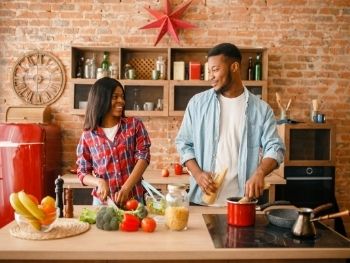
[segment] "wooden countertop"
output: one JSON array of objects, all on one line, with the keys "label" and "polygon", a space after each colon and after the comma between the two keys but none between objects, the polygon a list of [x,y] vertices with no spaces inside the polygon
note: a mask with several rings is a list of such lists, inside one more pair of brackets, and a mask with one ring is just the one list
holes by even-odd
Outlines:
[{"label": "wooden countertop", "polygon": [[[44,260],[48,261],[57,260],[65,260],[69,261],[78,260],[110,260],[130,261],[137,260],[159,261],[199,260],[212,261],[225,260],[234,262],[234,260],[251,260],[258,259],[263,261],[267,259],[285,260],[294,259],[317,259],[317,263],[324,259],[341,259],[350,258],[350,248],[282,248],[234,248],[216,249],[213,244],[202,215],[204,213],[226,213],[226,208],[202,207],[191,207],[188,227],[187,231],[176,232],[170,231],[163,227],[158,227],[154,233],[146,233],[142,231],[134,232],[110,231],[112,232],[98,230],[94,224],[89,231],[77,236],[62,239],[43,241],[22,240],[11,236],[8,230],[15,225],[15,221],[0,229],[0,260]],[[83,206],[75,206],[75,216],[77,217]]]}]

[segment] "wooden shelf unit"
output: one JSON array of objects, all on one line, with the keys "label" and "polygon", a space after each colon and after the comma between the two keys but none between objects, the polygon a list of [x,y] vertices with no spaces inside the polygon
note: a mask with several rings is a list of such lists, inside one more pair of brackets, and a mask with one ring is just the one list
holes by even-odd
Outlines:
[{"label": "wooden shelf unit", "polygon": [[[71,47],[71,113],[78,115],[85,115],[85,109],[79,109],[79,102],[87,100],[89,91],[96,79],[90,79],[76,78],[76,71],[79,57],[90,58],[95,54],[97,67],[101,64],[104,51],[110,52],[109,59],[110,63],[115,62],[118,66],[119,81],[124,85],[126,94],[126,114],[133,116],[183,116],[185,110],[188,102],[192,96],[200,92],[211,88],[210,82],[202,80],[173,80],[173,61],[183,61],[188,64],[191,61],[201,62],[202,69],[207,59],[207,53],[211,47],[166,48],[140,47],[141,48],[127,47]],[[242,55],[241,75],[243,82],[249,90],[255,94],[261,96],[262,100],[267,100],[268,55],[267,49],[261,48],[250,48],[240,47]],[[249,57],[255,58],[257,54],[262,54],[262,80],[257,81],[251,80],[247,81],[247,72]],[[155,67],[156,60],[160,55],[164,58],[166,65],[166,75],[165,80],[151,80],[152,72]],[[163,110],[146,111],[142,109],[145,102],[153,102],[156,108],[158,99],[162,99],[163,103]],[[136,70],[136,79],[131,80],[125,78],[124,70],[125,64],[131,64]],[[139,104],[140,110],[134,110],[133,106],[135,101]]]}]

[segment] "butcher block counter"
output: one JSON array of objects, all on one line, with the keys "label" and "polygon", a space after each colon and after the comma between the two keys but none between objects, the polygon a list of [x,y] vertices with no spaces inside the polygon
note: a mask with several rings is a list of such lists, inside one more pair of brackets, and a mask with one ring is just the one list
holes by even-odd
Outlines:
[{"label": "butcher block counter", "polygon": [[[72,237],[45,241],[33,241],[16,238],[10,235],[9,230],[15,226],[15,221],[0,229],[0,262],[24,262],[34,262],[41,260],[48,262],[56,261],[73,262],[119,262],[154,262],[186,262],[200,260],[204,262],[322,262],[345,262],[345,258],[350,258],[350,247],[340,248],[242,248],[215,248],[203,218],[203,214],[226,214],[226,208],[203,207],[196,206],[190,208],[190,217],[187,231],[177,232],[169,231],[164,226],[158,228],[152,233],[146,233],[141,230],[137,232],[107,231],[98,230],[94,224],[87,232]],[[74,213],[77,218],[83,206],[74,206]]]}]

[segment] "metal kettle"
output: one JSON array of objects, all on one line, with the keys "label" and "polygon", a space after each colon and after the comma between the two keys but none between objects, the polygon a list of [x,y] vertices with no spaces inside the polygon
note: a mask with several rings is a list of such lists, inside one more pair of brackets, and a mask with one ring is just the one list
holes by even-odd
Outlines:
[{"label": "metal kettle", "polygon": [[313,215],[313,209],[307,208],[300,208],[298,211],[298,216],[292,228],[292,231],[293,235],[302,238],[312,238],[316,236],[316,230],[314,224],[311,220]]}]

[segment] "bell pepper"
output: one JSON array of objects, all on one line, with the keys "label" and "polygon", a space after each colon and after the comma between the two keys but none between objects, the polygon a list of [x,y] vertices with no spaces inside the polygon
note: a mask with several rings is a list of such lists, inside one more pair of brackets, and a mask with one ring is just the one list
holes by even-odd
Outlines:
[{"label": "bell pepper", "polygon": [[123,217],[123,219],[119,226],[119,228],[120,230],[129,232],[138,231],[138,230],[140,226],[140,219],[136,216],[132,214],[126,213],[125,213]]}]

